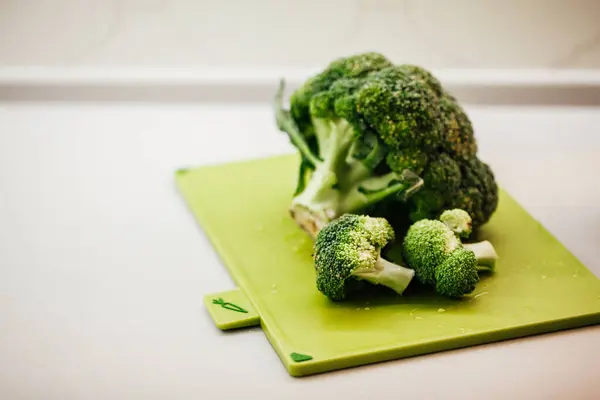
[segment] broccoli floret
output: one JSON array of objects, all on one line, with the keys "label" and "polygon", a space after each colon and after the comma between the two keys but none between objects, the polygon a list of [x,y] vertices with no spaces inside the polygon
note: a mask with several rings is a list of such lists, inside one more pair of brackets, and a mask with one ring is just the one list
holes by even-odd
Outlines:
[{"label": "broccoli floret", "polygon": [[464,210],[460,209],[453,209],[451,210],[447,210],[442,213],[439,219],[442,222],[461,239],[468,239],[472,232],[472,220],[468,212]]},{"label": "broccoli floret", "polygon": [[[487,222],[497,207],[497,186],[490,167],[477,158],[477,146],[471,122],[454,97],[445,91],[441,84],[429,71],[414,65],[395,65],[379,53],[364,53],[336,59],[322,71],[309,79],[291,94],[289,111],[283,108],[284,81],[275,95],[276,123],[280,130],[286,132],[301,155],[297,184],[290,210],[295,221],[313,237],[329,222],[346,213],[379,214],[385,209],[393,213],[406,213],[411,222],[439,217],[443,209],[462,208],[471,213],[473,229]],[[395,221],[394,215],[380,215]],[[398,206],[389,206],[390,201]]]},{"label": "broccoli floret", "polygon": [[348,297],[352,281],[365,281],[372,284],[385,286],[402,295],[414,276],[414,271],[401,265],[388,261],[381,257],[381,250],[395,238],[394,230],[387,220],[363,215],[345,214],[331,222],[320,230],[315,240],[313,257],[316,271],[316,285],[318,290],[333,301],[341,301]]},{"label": "broccoli floret", "polygon": [[421,283],[431,285],[435,284],[435,271],[437,267],[444,262],[451,253],[461,246],[460,240],[455,235],[446,225],[439,221],[433,220],[423,219],[411,225],[407,232],[403,242],[403,253],[404,259],[410,268],[415,269],[415,276]]},{"label": "broccoli floret", "polygon": [[[403,240],[403,257],[409,268],[414,269],[417,280],[424,284],[434,286],[439,293],[451,297],[458,297],[472,292],[479,280],[478,271],[483,270],[493,270],[498,257],[492,244],[488,241],[464,245],[455,232],[448,224],[438,220],[423,219],[412,224],[409,228]],[[464,216],[464,210],[449,210],[442,213],[446,222],[453,219],[452,217],[461,216],[461,222],[470,220]]]},{"label": "broccoli floret", "polygon": [[458,248],[449,255],[435,270],[435,288],[438,293],[449,297],[458,298],[473,292],[479,280],[478,270],[476,269],[477,261],[475,254],[471,251],[462,248]]}]

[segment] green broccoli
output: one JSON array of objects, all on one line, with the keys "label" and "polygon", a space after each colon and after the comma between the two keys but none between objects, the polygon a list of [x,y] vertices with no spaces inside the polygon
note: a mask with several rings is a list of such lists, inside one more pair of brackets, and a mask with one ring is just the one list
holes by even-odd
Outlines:
[{"label": "green broccoli", "polygon": [[[444,210],[439,219],[442,222],[461,239],[468,239],[472,232],[472,220],[469,214],[465,211],[461,209]],[[473,252],[477,259],[477,269],[480,271],[490,271],[494,270],[496,261],[498,256],[493,245],[489,241],[485,240],[475,243],[463,243],[464,247]]]},{"label": "green broccoli", "polygon": [[[395,219],[393,214],[405,213],[411,222],[429,218],[437,218],[444,209],[462,208],[472,216],[474,229],[488,221],[497,207],[498,190],[491,168],[477,157],[477,146],[471,122],[454,97],[445,92],[440,82],[428,71],[416,65],[395,65],[379,53],[362,53],[334,60],[322,71],[306,80],[290,97],[289,111],[283,108],[284,81],[274,97],[275,118],[278,128],[287,134],[301,156],[296,187],[290,210],[292,218],[313,237],[329,222],[346,213],[358,213]],[[391,215],[379,215],[384,210]]]},{"label": "green broccoli", "polygon": [[465,239],[469,238],[472,232],[472,220],[469,214],[465,210],[459,209],[454,209],[450,210],[445,210],[438,219],[442,222],[460,238]]},{"label": "green broccoli", "polygon": [[402,295],[414,276],[413,270],[386,260],[381,257],[381,250],[395,238],[395,233],[388,221],[382,218],[376,218],[363,215],[345,214],[328,224],[319,231],[315,240],[313,257],[316,271],[316,285],[318,290],[332,300],[336,301],[345,300],[351,291],[352,283],[356,281],[365,281],[372,284],[385,286]]},{"label": "green broccoli", "polygon": [[[403,257],[409,268],[414,269],[416,279],[423,284],[434,286],[438,293],[452,297],[458,297],[472,292],[479,280],[478,270],[493,270],[498,257],[492,244],[488,241],[470,244],[463,244],[455,232],[444,222],[437,220],[424,219],[411,224],[403,240]],[[452,216],[459,216],[463,213],[457,210],[450,210],[446,214],[442,213],[446,222],[452,221],[451,226],[455,226]],[[462,215],[463,222],[468,220]]]},{"label": "green broccoli", "polygon": [[476,268],[473,267],[478,263],[474,253],[463,248],[458,248],[449,255],[435,270],[435,288],[438,293],[448,297],[459,298],[474,291],[479,280],[479,276]]},{"label": "green broccoli", "polygon": [[423,284],[434,285],[436,280],[435,273],[436,268],[446,260],[451,253],[462,246],[460,241],[456,236],[446,225],[439,221],[425,219],[416,222],[410,226],[403,240],[403,256],[404,260],[410,268],[414,269],[416,278]]}]

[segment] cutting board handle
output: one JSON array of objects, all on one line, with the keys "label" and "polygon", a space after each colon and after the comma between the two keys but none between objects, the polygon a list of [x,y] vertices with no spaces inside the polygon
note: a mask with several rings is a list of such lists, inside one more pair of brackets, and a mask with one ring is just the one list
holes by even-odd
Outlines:
[{"label": "cutting board handle", "polygon": [[228,291],[206,295],[203,302],[215,324],[220,330],[228,330],[254,326],[260,325],[260,317],[243,291],[239,289],[234,289]]}]

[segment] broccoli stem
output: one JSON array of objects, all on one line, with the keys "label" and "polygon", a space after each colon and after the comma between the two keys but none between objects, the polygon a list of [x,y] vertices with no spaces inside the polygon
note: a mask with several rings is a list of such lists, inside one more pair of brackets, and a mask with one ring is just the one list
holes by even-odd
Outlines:
[{"label": "broccoli stem", "polygon": [[423,182],[421,178],[407,171],[400,176],[392,172],[382,176],[373,177],[365,179],[356,183],[348,193],[343,196],[340,208],[341,212],[353,212],[358,211],[374,204],[394,195],[400,195],[404,201],[423,186]]},{"label": "broccoli stem", "polygon": [[[320,151],[319,155],[322,160],[316,162],[314,171],[303,191],[293,199],[290,213],[300,226],[314,239],[320,229],[329,222],[345,213],[355,213],[392,195],[401,195],[404,200],[409,197],[423,185],[422,179],[409,171],[399,174],[392,172],[382,176],[372,176],[374,165],[369,166],[363,162],[351,158],[355,135],[353,127],[344,119],[327,120],[314,118],[313,123]],[[380,149],[376,149],[367,158],[368,162],[377,155]]]},{"label": "broccoli stem", "polygon": [[493,246],[489,241],[485,240],[480,242],[472,243],[466,243],[462,245],[467,249],[473,251],[476,257],[478,266],[476,267],[480,271],[490,271],[494,270],[497,258],[499,258]]},{"label": "broccoli stem", "polygon": [[355,182],[349,182],[346,178],[343,182],[339,181],[335,166],[330,162],[334,158],[326,158],[324,162],[318,165],[304,191],[293,199],[290,213],[300,226],[311,236],[315,238],[319,231],[330,221],[346,213],[354,213],[393,195],[400,195],[405,200],[422,187],[423,183],[421,178],[407,171],[400,176],[394,173],[378,177],[372,177]]},{"label": "broccoli stem", "polygon": [[283,109],[283,96],[285,84],[284,80],[281,80],[279,87],[276,93],[274,101],[275,117],[277,126],[283,131],[287,133],[292,142],[304,158],[314,166],[315,166],[320,162],[319,158],[315,155],[309,147],[308,144],[294,121],[287,110]]},{"label": "broccoli stem", "polygon": [[379,257],[373,269],[360,271],[356,271],[352,274],[358,278],[369,282],[376,285],[380,284],[389,288],[400,294],[404,292],[414,277],[415,271],[400,265],[391,262],[381,257]]}]

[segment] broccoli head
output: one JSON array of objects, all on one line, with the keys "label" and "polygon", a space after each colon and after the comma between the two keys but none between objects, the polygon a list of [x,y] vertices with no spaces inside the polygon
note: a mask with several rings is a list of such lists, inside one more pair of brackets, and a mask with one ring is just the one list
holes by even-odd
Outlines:
[{"label": "broccoli head", "polygon": [[384,204],[395,203],[399,207],[384,207],[391,212],[405,212],[411,221],[438,217],[444,209],[462,208],[471,214],[473,229],[485,223],[496,209],[498,193],[494,176],[489,166],[477,158],[477,145],[470,120],[455,98],[445,91],[441,84],[429,71],[414,65],[395,65],[379,53],[362,53],[334,60],[324,70],[308,79],[291,94],[289,110],[283,108],[284,81],[282,81],[274,99],[275,117],[278,128],[287,134],[301,156],[297,184],[289,211],[297,223],[313,237],[329,222],[346,213],[370,214]]},{"label": "broccoli head", "polygon": [[415,276],[421,283],[428,284],[435,284],[435,268],[445,261],[451,253],[461,246],[460,242],[452,231],[443,223],[439,221],[423,219],[418,221],[411,225],[404,238],[403,245],[403,254],[404,260],[411,268],[415,270]]},{"label": "broccoli head", "polygon": [[376,218],[363,215],[345,214],[331,222],[321,229],[317,235],[314,245],[314,261],[316,272],[316,283],[317,289],[331,300],[336,301],[344,300],[349,294],[352,281],[364,281],[377,285],[384,285],[401,295],[414,277],[413,270],[386,260],[381,257],[381,250],[390,242],[394,240],[394,231],[388,221],[382,218]]},{"label": "broccoli head", "polygon": [[[442,212],[443,221],[426,219],[417,221],[410,226],[403,240],[403,257],[409,268],[414,269],[416,278],[421,283],[435,287],[438,293],[451,297],[460,297],[473,291],[479,280],[478,271],[483,270],[493,270],[498,257],[493,246],[489,241],[485,241],[466,245],[462,243],[457,233],[464,232],[470,218],[464,210],[453,209]],[[458,231],[451,227],[463,225]],[[457,217],[459,222],[455,224]]]}]

